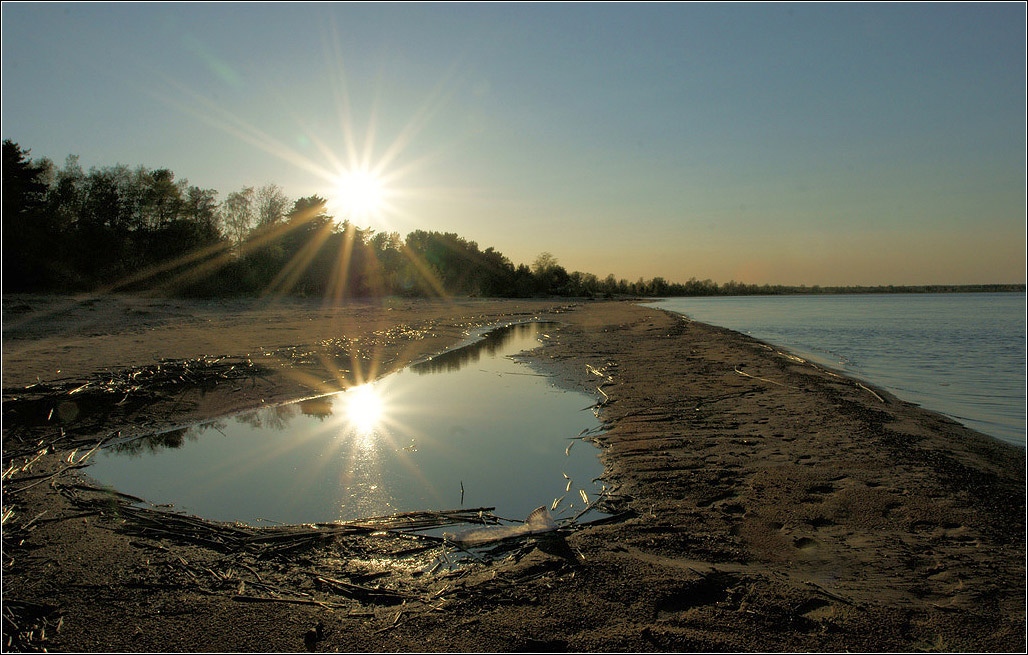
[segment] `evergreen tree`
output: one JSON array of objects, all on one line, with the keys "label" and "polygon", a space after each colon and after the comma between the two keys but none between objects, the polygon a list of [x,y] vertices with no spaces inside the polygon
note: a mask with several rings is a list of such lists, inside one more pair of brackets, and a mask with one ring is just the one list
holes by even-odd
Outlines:
[{"label": "evergreen tree", "polygon": [[46,208],[47,186],[43,180],[44,168],[31,162],[28,150],[23,150],[11,140],[4,140],[2,146],[2,189],[3,291],[27,291],[49,289],[57,283],[54,256],[60,254],[54,250],[56,229]]}]

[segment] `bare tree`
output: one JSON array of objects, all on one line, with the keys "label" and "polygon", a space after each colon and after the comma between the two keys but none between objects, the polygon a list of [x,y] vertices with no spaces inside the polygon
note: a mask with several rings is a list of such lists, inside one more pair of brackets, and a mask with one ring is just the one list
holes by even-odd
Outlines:
[{"label": "bare tree", "polygon": [[256,192],[254,200],[254,211],[257,227],[266,227],[281,221],[285,215],[289,202],[287,197],[283,194],[282,189],[272,182],[259,188]]},{"label": "bare tree", "polygon": [[249,186],[240,191],[230,193],[221,206],[222,218],[227,236],[237,245],[241,244],[253,227],[255,219],[254,208],[254,189]]},{"label": "bare tree", "polygon": [[536,258],[532,266],[532,270],[536,275],[540,275],[544,274],[558,266],[558,261],[552,253],[548,252],[541,252]]}]

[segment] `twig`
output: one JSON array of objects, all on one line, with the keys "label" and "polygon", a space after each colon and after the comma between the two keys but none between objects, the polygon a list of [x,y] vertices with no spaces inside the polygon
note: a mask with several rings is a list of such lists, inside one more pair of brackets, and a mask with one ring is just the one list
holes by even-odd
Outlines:
[{"label": "twig", "polygon": [[413,598],[400,592],[387,589],[378,589],[366,587],[315,574],[314,578],[334,591],[345,596],[364,602],[392,605],[398,604]]},{"label": "twig", "polygon": [[254,575],[258,582],[262,582],[262,579],[259,573],[254,569],[246,564],[241,562],[237,562],[238,565],[247,570]]},{"label": "twig", "polygon": [[766,378],[755,376],[740,370],[737,366],[734,370],[737,374],[745,377],[770,383],[783,387],[796,389],[796,387],[772,380]]},{"label": "twig", "polygon": [[877,398],[882,404],[886,402],[884,399],[871,389],[859,382],[856,382],[857,386],[867,391]]},{"label": "twig", "polygon": [[394,619],[392,624],[384,628],[375,631],[374,634],[379,634],[385,632],[394,628],[398,626],[401,618],[404,612],[402,611],[403,610],[399,611]]},{"label": "twig", "polygon": [[241,602],[268,603],[275,603],[273,602],[294,604],[311,605],[327,608],[342,608],[347,607],[346,605],[331,603],[323,601],[294,598],[285,598],[263,597],[236,594],[231,597],[233,600]]}]

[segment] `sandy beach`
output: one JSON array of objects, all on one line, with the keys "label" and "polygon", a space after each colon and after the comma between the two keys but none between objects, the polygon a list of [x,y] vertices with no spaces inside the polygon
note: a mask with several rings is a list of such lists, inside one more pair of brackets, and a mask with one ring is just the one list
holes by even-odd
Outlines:
[{"label": "sandy beach", "polygon": [[[99,651],[444,651],[656,651],[1025,651],[1025,452],[752,338],[628,301],[544,300],[393,300],[331,306],[302,299],[194,301],[129,297],[73,298],[4,295],[3,304],[3,605],[5,650]],[[331,391],[380,376],[456,344],[473,327],[536,317],[558,323],[546,344],[529,355],[533,365],[566,386],[594,395],[607,430],[597,437],[615,521],[524,541],[516,556],[448,573],[415,573],[401,567],[370,574],[359,554],[403,551],[398,543],[368,534],[290,534],[290,550],[270,548],[271,538],[196,522],[160,524],[154,516],[133,511],[128,500],[93,488],[75,465],[98,442]]]}]

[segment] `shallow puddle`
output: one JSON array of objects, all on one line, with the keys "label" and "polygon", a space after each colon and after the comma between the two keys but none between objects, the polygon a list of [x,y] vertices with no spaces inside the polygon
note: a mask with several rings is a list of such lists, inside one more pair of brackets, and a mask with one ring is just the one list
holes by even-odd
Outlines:
[{"label": "shallow puddle", "polygon": [[487,332],[481,339],[365,385],[336,394],[234,415],[199,425],[125,442],[97,452],[88,475],[118,490],[206,518],[259,525],[274,522],[291,524],[349,520],[406,511],[491,507],[503,518],[524,519],[533,509],[562,498],[553,515],[572,516],[584,508],[583,492],[592,502],[602,490],[596,478],[603,472],[595,446],[576,437],[600,427],[589,407],[596,401],[586,394],[560,389],[546,376],[510,356],[535,347],[552,324],[526,322]]}]

